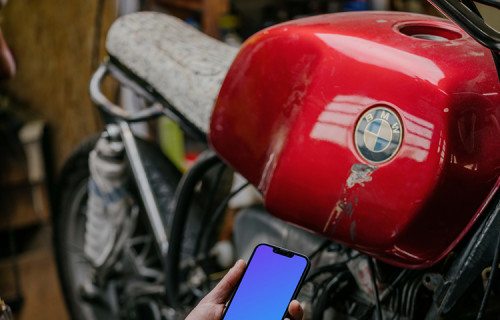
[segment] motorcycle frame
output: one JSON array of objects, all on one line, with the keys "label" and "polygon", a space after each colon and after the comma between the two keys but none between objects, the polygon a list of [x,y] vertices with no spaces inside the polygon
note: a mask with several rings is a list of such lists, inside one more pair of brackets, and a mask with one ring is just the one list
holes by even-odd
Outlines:
[{"label": "motorcycle frame", "polygon": [[[152,188],[148,180],[129,122],[146,121],[164,115],[172,118],[186,128],[190,125],[167,109],[163,109],[160,103],[155,103],[150,107],[135,113],[129,113],[108,100],[100,90],[100,85],[104,77],[109,73],[122,84],[132,88],[136,93],[144,97],[151,102],[157,100],[156,95],[150,92],[147,87],[142,86],[111,62],[107,61],[96,71],[92,79],[90,89],[92,100],[105,116],[115,129],[107,128],[108,133],[115,139],[119,138],[123,142],[128,160],[132,170],[133,178],[137,185],[142,202],[157,245],[160,251],[165,267],[165,283],[168,303],[174,307],[178,304],[177,292],[179,283],[177,277],[178,250],[169,250],[169,248],[178,246],[182,238],[181,228],[185,223],[187,210],[194,186],[205,172],[221,161],[212,153],[201,163],[188,172],[176,191],[176,201],[172,208],[173,220],[172,229],[168,230],[164,224],[155,199],[152,195]],[[496,238],[500,221],[500,200],[497,190],[487,210],[482,216],[482,221],[476,222],[476,228],[470,232],[469,238],[464,243],[449,271],[444,277],[439,277],[434,298],[434,311],[440,313],[446,313],[453,307],[458,297],[462,295],[472,282],[479,269],[484,268],[484,263],[492,257],[493,242]]]},{"label": "motorcycle frame", "polygon": [[[165,115],[180,125],[182,129],[206,143],[207,139],[206,135],[192,124],[148,84],[134,75],[111,57],[97,69],[90,82],[90,94],[92,100],[103,114],[107,124],[117,124],[118,130],[107,130],[115,138],[120,138],[124,145],[134,180],[137,184],[141,200],[144,204],[145,212],[152,230],[165,267],[167,301],[172,307],[177,305],[178,280],[176,276],[178,269],[175,265],[178,261],[178,250],[171,250],[171,245],[178,246],[182,238],[182,233],[173,228],[169,231],[163,222],[149,182],[129,123],[145,121]],[[468,237],[462,240],[455,259],[444,277],[438,277],[434,291],[434,304],[430,312],[440,314],[448,312],[473,281],[474,277],[492,257],[498,256],[498,230],[500,223],[500,197],[497,189],[487,210],[468,233]],[[491,50],[499,71],[500,33],[490,27],[466,5],[455,0],[430,0],[435,6],[483,45]],[[132,113],[124,110],[107,99],[100,89],[102,81],[110,73],[120,84],[128,87],[151,103],[151,107]],[[172,211],[175,226],[183,226],[185,222],[186,208],[192,195],[192,190],[199,176],[220,161],[217,156],[211,154],[208,161],[193,171],[190,179],[189,171],[176,191],[176,199]],[[482,0],[478,2],[500,9],[500,3],[495,0]]]},{"label": "motorcycle frame", "polygon": [[[124,146],[133,177],[137,185],[140,196],[144,206],[145,212],[147,217],[162,259],[166,258],[169,246],[168,235],[167,229],[163,222],[158,206],[152,192],[152,188],[145,171],[134,136],[131,130],[129,123],[151,120],[160,116],[165,115],[172,119],[178,123],[186,123],[184,129],[190,131],[194,130],[178,115],[173,111],[168,108],[163,108],[161,104],[156,102],[147,108],[134,113],[125,110],[111,102],[107,98],[102,92],[100,88],[103,80],[108,74],[112,74],[115,79],[122,85],[129,87],[139,95],[143,97],[149,102],[158,101],[160,96],[153,92],[152,89],[146,86],[142,86],[130,76],[125,73],[118,67],[108,60],[106,61],[96,70],[91,79],[90,86],[90,95],[92,100],[101,112],[106,123],[108,123],[106,130],[112,139],[121,139]],[[111,129],[110,124],[118,129]],[[165,100],[164,105],[170,106]]]},{"label": "motorcycle frame", "polygon": [[[162,116],[167,116],[178,124],[185,131],[202,142],[207,143],[206,135],[190,123],[172,107],[170,103],[163,98],[152,88],[131,73],[124,71],[120,64],[111,60],[106,61],[96,70],[91,79],[90,86],[90,93],[91,99],[100,111],[107,125],[105,129],[112,140],[121,140],[124,146],[133,177],[138,189],[140,198],[143,204],[146,216],[154,236],[155,242],[159,251],[165,273],[166,298],[169,305],[174,307],[178,305],[178,290],[179,286],[178,271],[178,264],[180,257],[179,249],[183,235],[183,230],[186,223],[189,206],[196,185],[208,170],[222,162],[211,150],[206,154],[201,161],[197,161],[189,171],[184,175],[177,188],[173,205],[169,209],[173,216],[170,230],[167,229],[155,199],[132,131],[130,127],[130,123],[146,121]],[[151,106],[136,112],[129,112],[109,100],[101,90],[102,81],[109,74],[121,84],[131,89],[139,96],[144,97]]]}]

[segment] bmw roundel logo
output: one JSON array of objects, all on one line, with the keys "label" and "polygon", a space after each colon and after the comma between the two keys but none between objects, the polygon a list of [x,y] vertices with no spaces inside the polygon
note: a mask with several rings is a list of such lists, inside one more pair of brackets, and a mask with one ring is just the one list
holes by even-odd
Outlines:
[{"label": "bmw roundel logo", "polygon": [[358,121],[355,131],[355,142],[356,148],[360,155],[366,160],[373,163],[383,163],[393,158],[396,154],[401,146],[403,135],[403,130],[400,119],[394,111],[386,107],[374,107],[364,113]]}]

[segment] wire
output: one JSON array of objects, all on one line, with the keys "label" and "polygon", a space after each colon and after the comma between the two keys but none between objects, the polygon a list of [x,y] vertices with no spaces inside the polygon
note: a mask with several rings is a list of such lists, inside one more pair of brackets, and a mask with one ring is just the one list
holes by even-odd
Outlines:
[{"label": "wire", "polygon": [[[208,198],[201,224],[202,227],[207,224],[213,204],[213,201],[217,192],[219,188],[219,185],[226,167],[225,163],[221,163],[219,168],[217,172],[215,181],[208,195]],[[196,257],[199,253],[204,232],[203,228],[201,228],[195,245],[193,253],[193,257]]]},{"label": "wire", "polygon": [[309,259],[311,260],[320,252],[325,249],[328,245],[332,243],[330,240],[325,240],[320,246],[309,255]]},{"label": "wire", "polygon": [[338,263],[331,265],[324,266],[316,269],[309,274],[305,281],[305,282],[309,282],[313,280],[320,275],[329,272],[340,271],[346,268],[344,262],[340,263]]},{"label": "wire", "polygon": [[196,184],[202,179],[206,172],[222,161],[211,151],[199,156],[200,157],[187,173],[184,174],[178,185],[173,203],[172,221],[170,227],[169,249],[166,257],[162,257],[163,259],[165,271],[165,299],[170,306],[177,307],[179,303],[178,298],[180,278],[179,273],[179,265],[183,238],[187,220]]},{"label": "wire", "polygon": [[323,314],[328,304],[331,295],[335,296],[343,289],[347,286],[349,282],[348,282],[350,275],[349,271],[346,270],[338,274],[329,281],[314,310],[312,320],[319,320],[323,319]]},{"label": "wire", "polygon": [[[251,184],[247,182],[234,191],[226,197],[224,201],[218,206],[207,227],[207,235],[210,236],[215,228],[216,225],[223,213],[224,213],[227,206],[230,200],[237,194]],[[208,252],[210,248],[208,244],[207,242],[204,250],[205,256],[208,256]]]},{"label": "wire", "polygon": [[400,297],[399,293],[400,289],[398,288],[396,288],[395,291],[396,292],[395,299],[395,305],[393,309],[393,316],[391,320],[395,320],[399,318],[400,301]]},{"label": "wire", "polygon": [[316,286],[315,287],[311,300],[314,304],[314,301],[318,301],[316,300],[321,299],[321,295],[318,299],[320,292],[325,292],[325,287],[329,284],[325,281],[322,281]]},{"label": "wire", "polygon": [[389,286],[382,292],[380,300],[383,301],[389,296],[397,285],[401,280],[409,271],[408,269],[404,269],[404,270],[399,273],[399,274]]},{"label": "wire", "polygon": [[[211,235],[223,213],[225,213],[225,210],[230,200],[236,195],[251,184],[247,182],[241,186],[226,197],[222,203],[218,207],[208,225],[206,229],[206,233],[208,237]],[[203,252],[205,257],[209,257],[209,250],[210,248],[207,242],[205,245],[204,252]],[[209,282],[210,280],[208,276],[205,283],[209,288]]]},{"label": "wire", "polygon": [[[379,300],[381,302],[385,301],[391,294],[394,290],[394,289],[398,290],[396,294],[396,298],[398,299],[398,303],[401,303],[400,299],[401,299],[399,292],[398,285],[401,280],[409,273],[409,269],[403,269],[398,275],[392,282],[381,294]],[[376,306],[371,306],[370,308],[366,310],[360,318],[361,319],[367,319],[371,314]],[[397,307],[400,308],[400,306]]]},{"label": "wire", "polygon": [[330,272],[339,271],[346,268],[346,263],[357,258],[361,256],[361,254],[357,254],[341,262],[340,262],[330,265],[323,266],[316,269],[311,272],[310,272],[308,276],[304,282],[309,282],[313,280],[320,275],[324,273]]},{"label": "wire", "polygon": [[373,261],[371,258],[368,258],[368,264],[370,272],[373,287],[375,303],[377,318],[377,320],[383,320],[382,315],[379,296],[378,289],[376,282],[375,273],[375,269]]},{"label": "wire", "polygon": [[500,250],[500,232],[497,238],[497,241],[491,270],[486,289],[485,290],[479,311],[476,320],[481,320],[485,309],[487,300],[491,290],[491,286],[496,272],[495,272],[498,267],[498,263]]}]

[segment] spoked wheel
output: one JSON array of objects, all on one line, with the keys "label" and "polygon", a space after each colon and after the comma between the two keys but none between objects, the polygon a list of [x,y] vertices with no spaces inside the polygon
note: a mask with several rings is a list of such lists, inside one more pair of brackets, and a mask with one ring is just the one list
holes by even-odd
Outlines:
[{"label": "spoked wheel", "polygon": [[[155,243],[144,218],[141,204],[136,200],[126,218],[128,235],[115,244],[120,246],[119,254],[106,271],[104,277],[96,272],[84,254],[84,244],[87,207],[89,174],[88,157],[99,137],[95,136],[81,143],[64,165],[59,185],[58,206],[54,216],[54,229],[55,249],[61,282],[70,314],[75,319],[170,319],[173,311],[163,305],[164,288],[164,276],[162,264]],[[144,157],[144,164],[148,173],[161,213],[167,213],[169,203],[173,200],[174,191],[181,174],[157,152],[157,148],[138,140],[139,147]],[[130,189],[134,192],[133,184]],[[100,279],[96,284],[96,277]]]},{"label": "spoked wheel", "polygon": [[[79,281],[88,277],[91,269],[89,264],[83,252],[83,243],[86,219],[85,215],[88,190],[87,184],[89,179],[84,179],[75,187],[72,193],[73,200],[69,205],[63,219],[57,221],[65,227],[56,227],[56,232],[62,232],[56,245],[56,250],[58,258],[63,251],[64,253],[59,262],[59,270],[63,272],[60,276],[64,276],[63,284],[66,298],[70,306],[70,311],[72,318],[79,319],[103,319],[106,317],[110,319],[114,318],[108,309],[104,302],[91,305],[87,304],[82,294],[83,284]],[[76,309],[78,309],[79,313],[75,313]]]}]

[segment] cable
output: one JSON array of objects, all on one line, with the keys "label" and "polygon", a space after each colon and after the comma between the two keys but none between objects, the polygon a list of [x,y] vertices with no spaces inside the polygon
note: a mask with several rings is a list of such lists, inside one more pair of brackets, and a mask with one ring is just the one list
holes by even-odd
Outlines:
[{"label": "cable", "polygon": [[337,275],[329,281],[314,310],[312,320],[322,320],[324,311],[326,308],[331,297],[331,295],[335,296],[344,288],[348,285],[348,280],[350,276],[349,271],[343,271]]},{"label": "cable", "polygon": [[390,295],[399,282],[409,271],[408,269],[404,269],[404,270],[399,273],[399,274],[387,288],[383,291],[381,295],[380,300],[383,301]]},{"label": "cable", "polygon": [[[212,209],[214,199],[224,172],[227,166],[222,162],[218,171],[217,172],[215,181],[208,195],[207,205],[206,205],[201,224],[201,226],[206,225],[210,216],[210,213]],[[193,257],[196,258],[200,250],[201,244],[203,237],[204,231],[201,227],[193,252]]]},{"label": "cable", "polygon": [[375,269],[374,264],[372,258],[368,258],[368,264],[370,272],[373,287],[375,303],[377,316],[377,320],[382,320],[382,314],[380,304],[378,289],[376,282],[375,273]]},{"label": "cable", "polygon": [[[210,236],[215,228],[220,218],[224,212],[230,200],[236,195],[251,184],[247,182],[231,193],[226,197],[222,203],[218,206],[207,227],[206,230],[207,235]],[[207,241],[203,252],[204,253],[203,257],[208,257],[210,248]],[[210,284],[210,279],[211,278],[207,277],[205,284],[208,288]]]},{"label": "cable", "polygon": [[179,284],[180,280],[179,273],[179,265],[181,249],[185,226],[189,215],[189,210],[193,197],[196,184],[202,179],[206,172],[221,162],[221,160],[214,153],[210,152],[203,159],[202,155],[186,174],[184,174],[177,188],[174,200],[172,213],[173,217],[170,230],[169,247],[167,257],[164,257],[165,279],[165,293],[167,304],[173,307],[177,307],[179,302],[178,297]]},{"label": "cable", "polygon": [[[218,207],[208,225],[206,231],[208,235],[212,234],[213,231],[218,221],[224,212],[230,200],[237,194],[251,184],[247,182],[234,191],[228,195],[225,199]],[[204,252],[205,256],[208,256],[210,247],[209,247],[208,243],[205,243],[205,248]]]},{"label": "cable", "polygon": [[401,289],[397,288],[394,290],[396,291],[395,300],[395,305],[393,309],[393,316],[391,320],[395,320],[399,318],[400,304],[400,299],[399,292],[400,290]]},{"label": "cable", "polygon": [[320,246],[309,255],[309,259],[312,260],[317,254],[323,250],[331,243],[333,243],[329,240],[325,240]]},{"label": "cable", "polygon": [[495,272],[498,267],[498,263],[500,250],[500,232],[497,239],[497,241],[491,270],[486,289],[485,290],[479,311],[476,320],[478,320],[482,319],[487,300],[491,290],[491,286],[496,272]]},{"label": "cable", "polygon": [[338,271],[342,269],[346,269],[346,263],[357,258],[361,256],[361,254],[357,254],[341,262],[340,262],[330,265],[323,266],[316,269],[311,272],[310,272],[308,276],[304,282],[308,282],[313,280],[318,276],[324,273]]},{"label": "cable", "polygon": [[316,269],[310,273],[304,282],[309,282],[313,280],[320,275],[329,272],[340,271],[344,269],[346,269],[345,265],[342,261],[342,263],[338,263],[331,265],[324,266]]},{"label": "cable", "polygon": [[[405,269],[398,274],[398,275],[392,282],[381,294],[379,299],[379,303],[384,301],[390,296],[394,289],[398,290],[397,286],[398,286],[399,282],[409,273],[409,269]],[[376,306],[372,306],[366,310],[360,318],[362,320],[366,319],[371,315],[373,311]],[[401,298],[399,293],[396,293],[398,299],[400,299]]]}]

